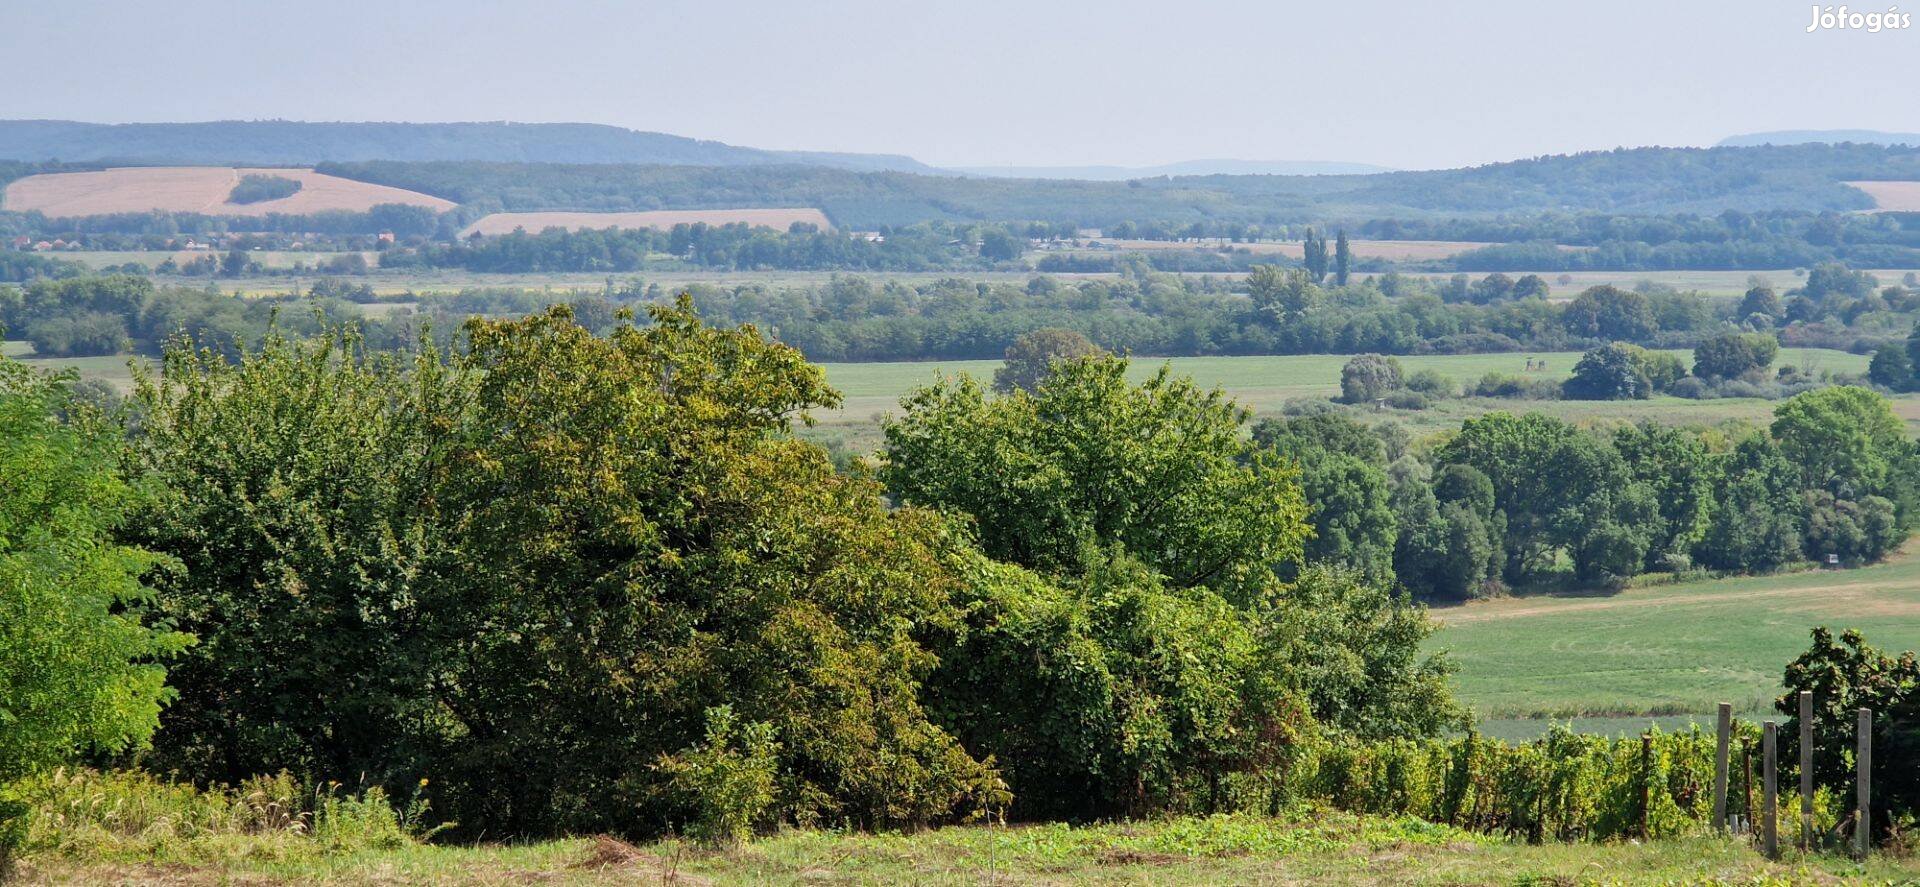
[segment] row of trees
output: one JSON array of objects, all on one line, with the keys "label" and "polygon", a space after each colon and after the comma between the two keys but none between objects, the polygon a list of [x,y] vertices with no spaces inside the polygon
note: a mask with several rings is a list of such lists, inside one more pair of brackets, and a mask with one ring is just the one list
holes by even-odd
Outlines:
[{"label": "row of trees", "polygon": [[1779,405],[1769,428],[1690,430],[1644,423],[1590,431],[1542,414],[1491,413],[1471,420],[1431,452],[1415,453],[1395,425],[1373,430],[1335,411],[1262,421],[1254,428],[1255,441],[1299,462],[1311,507],[1310,557],[1345,564],[1372,577],[1397,580],[1426,598],[1445,599],[1479,596],[1502,588],[1561,583],[1613,584],[1647,571],[1766,571],[1806,558],[1861,564],[1885,556],[1909,535],[1920,500],[1920,456],[1883,398],[1864,388],[1840,386],[1802,394]]}]

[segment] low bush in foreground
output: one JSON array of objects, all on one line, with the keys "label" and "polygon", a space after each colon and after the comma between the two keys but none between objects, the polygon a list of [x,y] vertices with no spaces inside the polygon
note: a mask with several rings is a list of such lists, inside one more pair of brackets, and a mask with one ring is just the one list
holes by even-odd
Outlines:
[{"label": "low bush in foreground", "polygon": [[423,825],[425,805],[413,804],[398,810],[378,786],[357,793],[333,784],[309,786],[287,774],[251,778],[235,786],[198,787],[165,781],[140,771],[102,771],[61,768],[25,781],[17,791],[29,807],[24,829],[23,856],[45,855],[78,862],[146,862],[195,865],[214,863],[240,855],[259,860],[305,860],[333,854],[398,850],[415,844],[434,830]]}]

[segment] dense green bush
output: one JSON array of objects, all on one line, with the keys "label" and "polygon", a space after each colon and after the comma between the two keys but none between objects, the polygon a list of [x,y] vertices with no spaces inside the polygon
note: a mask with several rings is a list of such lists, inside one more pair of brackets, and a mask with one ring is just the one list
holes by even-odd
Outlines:
[{"label": "dense green bush", "polygon": [[128,463],[156,492],[129,516],[125,537],[178,559],[184,569],[157,577],[157,607],[167,618],[202,641],[176,664],[169,682],[181,701],[168,712],[156,742],[156,763],[203,780],[231,782],[284,768],[319,778],[403,784],[423,774],[425,753],[458,731],[431,692],[454,662],[443,638],[452,602],[437,592],[450,542],[441,505],[451,423],[467,393],[430,352],[416,361],[370,354],[356,337],[343,333],[303,343],[275,337],[231,363],[219,353],[177,346],[167,354],[160,377],[143,380],[135,397],[144,423],[129,448]]},{"label": "dense green bush", "polygon": [[113,751],[145,743],[171,694],[163,685],[167,673],[160,663],[192,640],[178,632],[148,627],[149,592],[139,576],[165,564],[150,553],[115,543],[110,534],[138,498],[139,491],[124,481],[115,464],[118,430],[88,409],[70,404],[67,380],[38,376],[14,362],[0,358],[0,876],[22,835],[24,807],[15,795],[18,782],[83,750]]}]

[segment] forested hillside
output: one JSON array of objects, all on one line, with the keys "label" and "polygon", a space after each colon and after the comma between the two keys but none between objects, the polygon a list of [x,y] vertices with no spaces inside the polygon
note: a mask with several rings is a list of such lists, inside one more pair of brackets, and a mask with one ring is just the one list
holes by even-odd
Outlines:
[{"label": "forested hillside", "polygon": [[1867,195],[1842,183],[1849,180],[1920,180],[1920,148],[1868,144],[1704,149],[1644,148],[1545,157],[1463,169],[1346,176],[1203,176],[1112,182],[958,178],[792,166],[699,167],[384,161],[322,164],[324,173],[415,190],[488,209],[617,211],[754,206],[818,206],[846,226],[869,227],[932,220],[1049,220],[1100,226],[1143,220],[1273,223],[1538,212],[1717,213],[1726,210],[1862,210],[1873,206]]},{"label": "forested hillside", "polygon": [[174,123],[102,124],[52,120],[0,120],[0,158],[24,160],[121,161],[148,163],[219,164],[243,163],[290,164],[381,159],[574,163],[671,164],[725,166],[794,163],[867,170],[934,171],[904,156],[886,155],[767,151],[655,132],[584,123],[319,123],[275,120]]}]

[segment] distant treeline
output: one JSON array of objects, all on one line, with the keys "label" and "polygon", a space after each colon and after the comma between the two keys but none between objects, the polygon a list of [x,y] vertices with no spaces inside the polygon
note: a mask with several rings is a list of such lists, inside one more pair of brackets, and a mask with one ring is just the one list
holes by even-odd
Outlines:
[{"label": "distant treeline", "polygon": [[981,179],[890,173],[865,173],[801,166],[709,167],[437,162],[376,162],[320,164],[322,173],[415,190],[483,209],[620,211],[755,206],[817,206],[846,227],[869,228],[934,220],[970,221],[1049,220],[1101,227],[1153,218],[1181,224],[1205,220],[1270,225],[1343,218],[1402,218],[1560,211],[1644,214],[1775,210],[1842,211],[1872,208],[1871,198],[1841,182],[1866,179],[1920,179],[1920,147],[1812,144],[1710,149],[1646,148],[1545,157],[1464,169],[1343,176],[1206,176],[1105,182]]},{"label": "distant treeline", "polygon": [[[1173,276],[1138,267],[1122,278],[1072,281],[1041,275],[1020,284],[979,282],[957,276],[915,285],[840,275],[821,285],[787,287],[694,285],[670,291],[632,279],[586,293],[476,287],[453,294],[420,294],[410,308],[365,319],[353,302],[374,302],[373,291],[346,278],[323,278],[301,294],[242,300],[208,289],[162,287],[135,276],[93,276],[0,288],[0,321],[13,337],[33,340],[41,354],[110,354],[132,349],[157,353],[167,336],[185,328],[202,341],[257,340],[275,309],[286,324],[319,306],[329,318],[361,320],[368,340],[381,348],[408,348],[426,324],[447,333],[471,315],[518,315],[566,300],[589,327],[609,329],[621,305],[664,302],[685,291],[706,317],[728,324],[748,324],[820,361],[995,359],[1021,334],[1044,328],[1072,329],[1110,351],[1161,356],[1338,353],[1424,354],[1587,349],[1617,341],[1653,347],[1692,347],[1706,337],[1728,332],[1759,331],[1791,345],[1845,348],[1863,352],[1906,335],[1920,306],[1920,282],[1880,281],[1838,265],[1816,266],[1800,286],[1780,294],[1758,285],[1742,299],[1715,299],[1659,286],[1589,288],[1568,301],[1550,300],[1553,284],[1538,276],[1458,275],[1441,282],[1389,272],[1343,286],[1315,284],[1305,272],[1261,272],[1252,286],[1237,280]],[[213,264],[247,256],[231,252]]]}]

